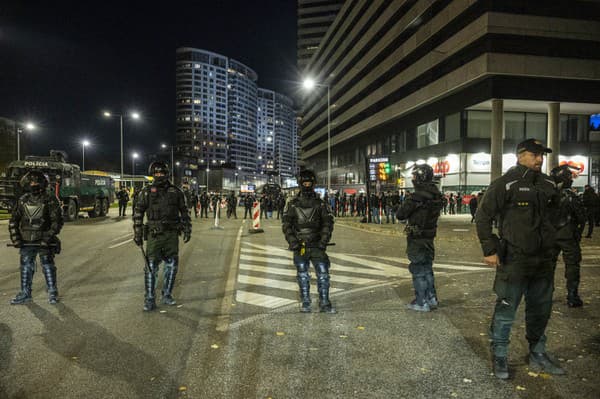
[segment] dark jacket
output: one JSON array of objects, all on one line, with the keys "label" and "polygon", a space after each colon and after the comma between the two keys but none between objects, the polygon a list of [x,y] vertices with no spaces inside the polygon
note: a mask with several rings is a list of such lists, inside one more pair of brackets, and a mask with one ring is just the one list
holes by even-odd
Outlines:
[{"label": "dark jacket", "polygon": [[399,220],[407,220],[407,226],[406,230],[409,238],[435,238],[437,227],[437,223],[442,207],[442,195],[437,186],[433,182],[420,185],[416,185],[415,190],[402,204],[398,210],[396,215]]},{"label": "dark jacket", "polygon": [[[478,207],[476,218],[477,233],[485,256],[496,254],[502,256],[503,250],[500,239],[505,241],[523,255],[533,255],[548,251],[554,247],[556,231],[551,221],[551,217],[556,210],[558,195],[555,184],[551,177],[521,165],[516,165],[508,170],[504,175],[492,182],[486,191]],[[498,222],[498,236],[492,232],[492,223],[495,218]]]},{"label": "dark jacket", "polygon": [[303,242],[308,247],[321,247],[325,248],[331,237],[334,222],[332,213],[328,205],[314,193],[301,193],[297,196],[289,201],[285,208],[282,220],[282,230],[288,243],[292,247]]},{"label": "dark jacket", "polygon": [[570,239],[575,238],[578,240],[580,239],[587,220],[585,209],[581,198],[569,188],[560,190],[557,210],[553,215],[553,222],[554,226],[557,230],[557,238],[562,239]]}]

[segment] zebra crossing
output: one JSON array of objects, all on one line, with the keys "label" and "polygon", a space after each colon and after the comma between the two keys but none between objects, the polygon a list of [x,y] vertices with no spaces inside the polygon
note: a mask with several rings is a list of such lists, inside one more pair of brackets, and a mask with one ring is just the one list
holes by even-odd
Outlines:
[{"label": "zebra crossing", "polygon": [[[298,286],[296,280],[296,271],[292,261],[292,253],[275,246],[245,242],[241,245],[235,297],[235,302],[271,309],[293,304],[298,302]],[[333,294],[388,281],[390,279],[411,279],[411,275],[407,268],[409,263],[407,259],[393,257],[373,256],[358,254],[345,254],[328,251],[331,263],[331,277],[332,287],[329,291]],[[448,271],[469,271],[492,270],[483,266],[467,265],[463,262],[459,264],[437,263],[433,267],[438,273]],[[311,273],[313,292],[317,291],[314,269]]]}]

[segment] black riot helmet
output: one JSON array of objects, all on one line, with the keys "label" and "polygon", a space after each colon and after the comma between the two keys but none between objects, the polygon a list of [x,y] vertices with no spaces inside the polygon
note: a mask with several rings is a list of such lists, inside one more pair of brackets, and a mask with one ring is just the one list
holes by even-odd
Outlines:
[{"label": "black riot helmet", "polygon": [[32,170],[23,176],[20,181],[21,186],[26,190],[30,190],[34,194],[39,194],[45,190],[48,186],[48,180],[44,174],[40,171]]},{"label": "black riot helmet", "polygon": [[430,183],[433,181],[434,173],[433,168],[426,164],[419,164],[413,166],[412,171],[412,179],[413,185],[423,184],[426,183]]},{"label": "black riot helmet", "polygon": [[553,178],[557,185],[559,189],[566,188],[570,188],[572,184],[573,180],[573,169],[579,170],[579,168],[571,166],[566,164],[555,167],[551,170],[550,174]]},{"label": "black riot helmet", "polygon": [[154,180],[154,184],[159,185],[165,184],[168,180],[169,176],[169,169],[166,163],[159,161],[155,161],[150,164],[148,171],[149,174],[153,176]]},{"label": "black riot helmet", "polygon": [[316,183],[316,177],[315,173],[311,170],[304,170],[299,173],[297,180],[298,184],[300,187],[301,191],[305,192],[309,192],[313,191]]}]

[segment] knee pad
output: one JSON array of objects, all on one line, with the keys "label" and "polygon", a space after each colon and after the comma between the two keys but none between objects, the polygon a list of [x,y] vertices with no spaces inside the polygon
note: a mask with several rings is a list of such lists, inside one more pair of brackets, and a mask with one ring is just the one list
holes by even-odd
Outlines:
[{"label": "knee pad", "polygon": [[330,266],[329,262],[318,262],[316,263],[315,264],[315,268],[317,275],[317,276],[326,274],[327,275],[328,275],[328,271]]},{"label": "knee pad", "polygon": [[295,262],[295,264],[298,274],[303,273],[308,273],[309,269],[309,262],[307,261],[301,261],[299,262]]},{"label": "knee pad", "polygon": [[169,271],[167,270],[171,270],[175,273],[178,269],[178,255],[174,255],[169,257],[165,259],[165,272]]},{"label": "knee pad", "polygon": [[44,268],[49,267],[54,267],[54,259],[53,255],[40,255],[40,259],[41,263]]},{"label": "knee pad", "polygon": [[20,265],[22,269],[29,269],[33,270],[34,269],[35,261],[35,256],[26,255],[22,255],[20,259]]},{"label": "knee pad", "polygon": [[160,261],[159,261],[155,259],[149,259],[148,262],[148,266],[149,270],[152,274],[156,274],[158,272],[159,268]]}]

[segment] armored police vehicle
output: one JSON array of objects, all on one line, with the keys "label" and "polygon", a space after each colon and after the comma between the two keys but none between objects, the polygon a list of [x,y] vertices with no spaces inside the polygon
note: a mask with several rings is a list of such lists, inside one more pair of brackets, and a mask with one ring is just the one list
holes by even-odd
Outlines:
[{"label": "armored police vehicle", "polygon": [[16,201],[23,193],[23,189],[20,185],[21,178],[30,170],[40,170],[49,178],[49,187],[61,202],[66,220],[75,220],[80,212],[88,212],[90,217],[105,216],[108,212],[110,205],[114,200],[115,192],[113,179],[109,177],[82,173],[78,165],[66,162],[66,154],[61,151],[50,150],[50,156],[26,156],[25,160],[13,161],[9,165],[4,176],[0,178],[0,209],[6,209],[10,212],[13,208]]}]

